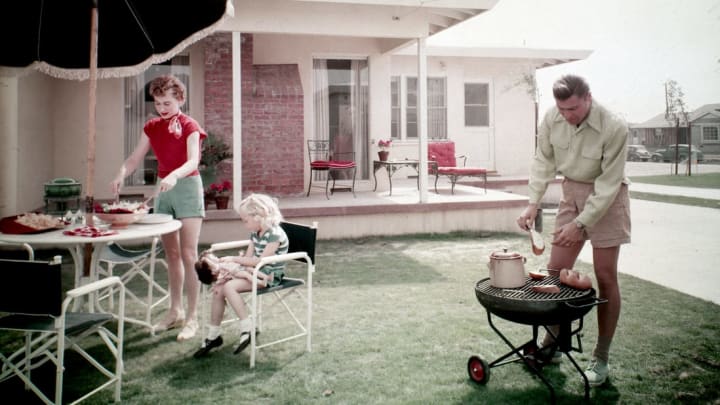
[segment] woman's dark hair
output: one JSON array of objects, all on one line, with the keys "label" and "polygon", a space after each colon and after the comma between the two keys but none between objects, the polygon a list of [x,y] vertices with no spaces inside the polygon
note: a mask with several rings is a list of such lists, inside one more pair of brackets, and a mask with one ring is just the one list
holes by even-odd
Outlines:
[{"label": "woman's dark hair", "polygon": [[590,90],[589,86],[585,79],[579,76],[568,74],[569,75],[564,75],[553,84],[553,94],[555,99],[560,100],[566,100],[574,95],[581,98],[589,94]]},{"label": "woman's dark hair", "polygon": [[179,101],[185,101],[185,97],[186,87],[179,79],[171,75],[164,75],[156,78],[151,82],[149,92],[153,96],[162,96],[169,92]]}]

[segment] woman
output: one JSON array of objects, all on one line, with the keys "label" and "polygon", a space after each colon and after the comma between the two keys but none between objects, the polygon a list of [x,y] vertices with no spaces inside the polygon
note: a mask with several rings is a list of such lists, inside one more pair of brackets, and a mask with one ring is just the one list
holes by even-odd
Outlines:
[{"label": "woman", "polygon": [[[170,295],[170,309],[163,320],[153,326],[154,333],[178,327],[183,327],[177,338],[179,342],[193,338],[198,330],[197,309],[200,283],[194,270],[194,263],[198,260],[197,249],[204,211],[202,182],[198,170],[202,140],[208,136],[195,120],[181,112],[180,108],[185,102],[185,85],[173,75],[159,76],[151,82],[150,89],[159,117],[150,119],[144,126],[144,132],[134,151],[125,161],[111,184],[113,194],[118,195],[123,179],[135,171],[151,147],[158,161],[159,193],[154,201],[154,212],[171,215],[182,222],[182,226],[178,231],[161,236],[168,266],[168,275]],[[183,285],[186,289],[188,305],[186,314],[183,308],[182,295]]]}]

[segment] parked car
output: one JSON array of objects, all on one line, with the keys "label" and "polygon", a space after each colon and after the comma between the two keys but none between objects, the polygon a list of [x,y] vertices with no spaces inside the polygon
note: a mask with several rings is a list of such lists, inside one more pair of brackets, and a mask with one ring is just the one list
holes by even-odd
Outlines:
[{"label": "parked car", "polygon": [[[667,147],[669,148],[656,150],[652,155],[651,159],[655,162],[674,162],[676,154],[676,147],[678,147],[680,161],[686,160],[688,156],[688,144],[681,144],[679,145],[671,145]],[[704,158],[703,152],[693,146],[692,148],[692,152],[696,157],[698,162],[702,162]]]},{"label": "parked car", "polygon": [[647,161],[651,159],[651,153],[646,149],[644,145],[628,145],[627,149],[627,160],[632,161]]}]

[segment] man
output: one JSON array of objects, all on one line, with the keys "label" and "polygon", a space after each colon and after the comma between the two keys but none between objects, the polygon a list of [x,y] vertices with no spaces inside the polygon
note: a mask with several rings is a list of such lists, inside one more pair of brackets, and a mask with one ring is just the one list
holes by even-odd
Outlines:
[{"label": "man", "polygon": [[[616,328],[620,312],[621,300],[617,277],[617,269],[620,245],[630,242],[630,212],[627,181],[624,174],[628,128],[625,122],[594,101],[587,83],[583,78],[573,75],[564,75],[554,83],[552,91],[557,105],[547,112],[538,131],[537,149],[531,168],[529,183],[529,204],[517,220],[519,227],[527,231],[533,225],[538,207],[550,181],[558,174],[564,176],[562,184],[563,196],[559,204],[548,269],[572,269],[585,241],[590,239],[593,249],[593,262],[600,298],[607,299],[607,303],[598,306],[598,338],[585,373],[592,387],[605,383],[609,373],[609,350]],[[547,333],[542,346],[549,346],[554,341]]]}]

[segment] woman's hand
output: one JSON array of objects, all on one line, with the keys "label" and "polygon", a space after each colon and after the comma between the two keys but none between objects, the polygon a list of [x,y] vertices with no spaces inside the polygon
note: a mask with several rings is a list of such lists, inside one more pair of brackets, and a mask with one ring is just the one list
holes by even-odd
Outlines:
[{"label": "woman's hand", "polygon": [[119,195],[122,184],[122,179],[120,178],[115,178],[110,184],[111,191],[114,196],[115,196]]},{"label": "woman's hand", "polygon": [[172,189],[176,185],[177,181],[177,177],[172,174],[170,174],[161,180],[160,187],[160,191],[162,192],[166,192]]}]

